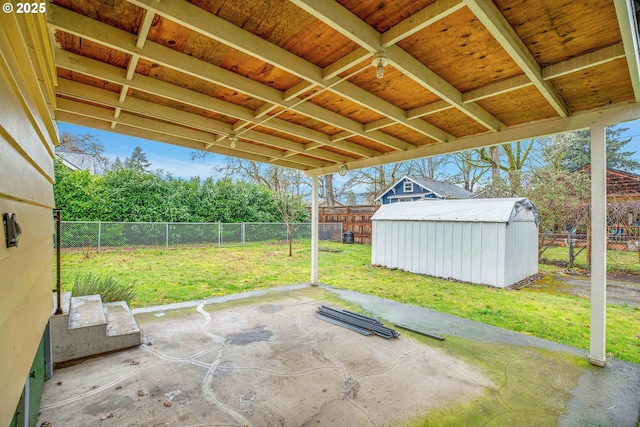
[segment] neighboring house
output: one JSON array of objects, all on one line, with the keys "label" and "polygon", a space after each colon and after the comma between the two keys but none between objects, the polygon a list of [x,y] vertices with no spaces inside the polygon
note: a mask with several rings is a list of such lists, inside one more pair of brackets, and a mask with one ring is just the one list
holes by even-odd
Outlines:
[{"label": "neighboring house", "polygon": [[398,202],[405,202],[429,199],[467,199],[472,198],[474,194],[456,185],[445,182],[422,178],[414,178],[405,176],[374,200],[376,203],[387,204]]},{"label": "neighboring house", "polygon": [[[640,200],[640,175],[632,173],[609,168],[607,167],[606,176],[607,197],[609,201]],[[576,170],[577,171],[591,175],[591,164],[588,164]]]},{"label": "neighboring house", "polygon": [[88,170],[92,174],[97,174],[97,167],[95,159],[92,155],[84,153],[63,151],[56,151],[56,155],[61,162],[68,168],[73,171],[78,170]]}]

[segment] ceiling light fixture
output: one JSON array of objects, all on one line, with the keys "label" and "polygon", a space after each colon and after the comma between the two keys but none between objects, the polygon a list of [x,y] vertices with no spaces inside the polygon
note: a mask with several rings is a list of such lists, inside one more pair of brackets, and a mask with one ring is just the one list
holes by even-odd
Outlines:
[{"label": "ceiling light fixture", "polygon": [[238,137],[234,134],[233,133],[229,135],[230,145],[231,148],[236,148],[236,142],[238,141]]},{"label": "ceiling light fixture", "polygon": [[382,52],[378,52],[373,56],[372,60],[372,64],[376,69],[376,76],[379,80],[384,77],[384,67],[389,64],[389,60],[386,54]]}]

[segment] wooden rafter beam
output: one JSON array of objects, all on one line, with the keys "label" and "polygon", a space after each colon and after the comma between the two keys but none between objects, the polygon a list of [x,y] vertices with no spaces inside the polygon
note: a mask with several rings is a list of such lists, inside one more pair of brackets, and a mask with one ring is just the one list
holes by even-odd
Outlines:
[{"label": "wooden rafter beam", "polygon": [[[219,140],[214,134],[200,130],[190,129],[177,125],[137,116],[122,112],[117,119],[118,124],[147,131],[159,132],[172,137],[190,140],[200,143],[200,150],[211,147],[226,148],[230,144],[225,140]],[[58,99],[58,110],[77,115],[105,121],[112,121],[112,112],[108,109],[66,99]],[[231,150],[256,155],[265,156],[271,161],[285,159],[284,151],[252,144],[239,140]],[[296,154],[287,158],[290,162],[305,166],[318,167],[327,166],[331,163]]]},{"label": "wooden rafter beam", "polygon": [[381,35],[381,43],[383,47],[388,47],[412,35],[464,7],[462,0],[438,0],[425,8],[395,25]]},{"label": "wooden rafter beam", "polygon": [[[272,65],[321,87],[333,86],[340,78],[325,79],[323,69],[261,38],[193,5],[175,0],[165,0],[160,3],[154,0],[127,0],[131,3],[148,10],[189,28],[194,31]],[[438,141],[446,141],[454,138],[431,124],[411,122],[404,117],[397,117],[394,105],[381,98],[376,97],[376,104],[364,104],[356,98],[356,102],[383,115],[395,119],[409,127]],[[370,93],[348,82],[342,82],[339,87],[332,87],[331,91],[342,96],[348,96],[355,93],[364,96],[371,96]],[[412,149],[412,145],[398,139],[394,145],[389,145],[385,142],[375,140],[380,134],[365,134],[362,129],[363,136],[394,149],[399,150]],[[347,95],[342,91],[346,88],[350,89]]]},{"label": "wooden rafter beam", "polygon": [[638,40],[638,33],[636,28],[636,24],[634,2],[631,0],[614,0],[615,8],[623,43],[634,94],[636,102],[640,102],[640,73],[639,54],[640,50]]},{"label": "wooden rafter beam", "polygon": [[[64,79],[60,79],[58,93],[70,97],[134,113],[142,116],[176,123],[191,128],[223,135],[227,135],[233,132],[233,127],[229,124],[205,117],[131,97],[127,97],[124,102],[120,102],[117,94],[103,89]],[[252,130],[242,135],[246,139],[264,144],[272,143],[277,147],[297,153],[304,153],[331,162],[345,163],[354,160],[354,158],[330,152],[320,148],[310,150],[307,144],[300,143],[281,138],[264,138],[265,134]]]},{"label": "wooden rafter beam", "polygon": [[[618,43],[571,59],[547,66],[542,69],[542,75],[545,80],[549,80],[581,71],[594,67],[625,57],[625,52],[622,43]],[[493,83],[485,86],[468,92],[463,93],[463,102],[467,103],[489,98],[534,85],[526,75],[521,75]],[[407,117],[413,119],[437,113],[453,107],[441,101],[437,101],[411,110],[407,112]]]},{"label": "wooden rafter beam", "polygon": [[511,57],[554,109],[560,117],[566,117],[570,115],[569,109],[560,95],[550,82],[544,80],[540,66],[499,10],[491,0],[464,0],[464,4],[468,7]]},{"label": "wooden rafter beam", "polygon": [[[390,44],[383,50],[381,34],[348,10],[338,3],[312,0],[290,0],[294,3],[323,22],[369,51],[375,52],[384,50],[391,64],[406,75],[456,108],[489,129],[496,131],[505,127],[499,120],[476,104],[462,102],[462,93],[438,75],[398,46]],[[385,114],[386,116],[395,120],[397,116]],[[422,121],[408,121],[414,123],[426,123]],[[438,16],[444,17],[446,14],[439,13]],[[366,105],[375,105],[367,102]]]},{"label": "wooden rafter beam", "polygon": [[[362,159],[349,163],[349,170],[357,169],[405,161],[421,157],[427,157],[457,152],[493,145],[581,129],[590,128],[594,122],[604,123],[608,125],[637,119],[640,115],[640,104],[624,102],[605,109],[599,109],[575,114],[570,117],[557,117],[519,125],[512,126],[500,132],[494,133],[487,133],[460,138],[447,143],[437,143],[421,146],[411,152],[391,152],[377,158],[369,159]],[[326,168],[309,171],[308,175],[315,176],[338,172],[339,164]]]},{"label": "wooden rafter beam", "polygon": [[[211,83],[233,89],[276,106],[300,112],[300,108],[291,108],[295,101],[286,101],[287,94],[232,72],[152,42],[147,42],[143,50],[135,46],[136,36],[67,10],[58,6],[52,5],[49,19],[51,27],[82,37],[154,63],[160,64]],[[332,124],[338,120],[348,125],[349,129],[376,142],[400,150],[412,148],[411,145],[383,133],[367,134],[359,123],[323,108],[308,108],[307,113],[311,118]],[[261,123],[274,120],[258,111],[252,113],[253,119],[248,118],[248,109],[243,116],[236,116],[232,107],[228,112],[218,111],[222,114],[227,114],[249,122]],[[337,144],[336,147],[355,154],[370,157],[376,153],[368,149],[358,150],[355,144]],[[429,126],[420,125],[420,128],[430,130]],[[444,133],[441,137],[446,138]]]},{"label": "wooden rafter beam", "polygon": [[[115,129],[111,129],[106,121],[63,111],[56,112],[55,120],[79,125],[126,135],[195,149],[202,151],[203,144],[189,139],[169,135],[153,130],[146,130],[125,125],[120,125]],[[272,163],[295,169],[308,170],[313,168],[289,161],[288,159],[272,162],[269,157],[242,152],[229,148],[212,146],[208,149],[203,150],[208,152],[265,163]]]}]

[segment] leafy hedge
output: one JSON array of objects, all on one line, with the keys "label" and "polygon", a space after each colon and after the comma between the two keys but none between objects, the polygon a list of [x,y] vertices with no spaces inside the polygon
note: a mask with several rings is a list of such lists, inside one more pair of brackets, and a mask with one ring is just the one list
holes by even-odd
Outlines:
[{"label": "leafy hedge", "polygon": [[[102,175],[92,175],[87,171],[71,171],[60,163],[55,162],[56,182],[54,189],[56,208],[62,209],[62,219],[66,221],[156,222],[220,222],[227,223],[250,222],[282,222],[274,201],[273,195],[266,187],[245,182],[234,182],[228,179],[216,181],[211,178],[201,180],[197,177],[185,180],[157,174],[126,169],[110,171]],[[304,222],[308,220],[308,212],[300,198],[296,210],[296,221]],[[184,240],[190,240],[198,237],[185,235]]]}]

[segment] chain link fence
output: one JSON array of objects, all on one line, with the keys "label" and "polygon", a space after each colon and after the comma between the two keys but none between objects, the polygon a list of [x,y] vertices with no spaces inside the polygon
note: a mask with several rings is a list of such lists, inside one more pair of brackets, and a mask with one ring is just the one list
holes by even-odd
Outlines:
[{"label": "chain link fence", "polygon": [[[167,248],[193,245],[234,246],[257,243],[286,243],[291,232],[293,239],[298,241],[311,238],[311,223],[293,223],[290,229],[283,223],[171,223],[103,222],[61,221],[60,248],[67,250],[95,250],[99,251],[148,247],[162,247]],[[329,241],[341,241],[343,232],[341,223],[320,223],[319,228],[319,239]],[[56,239],[54,234],[54,248]]]},{"label": "chain link fence", "polygon": [[[539,262],[573,268],[590,269],[589,256],[589,236],[585,234],[565,233],[540,233],[539,238]],[[608,237],[607,250],[607,267],[609,271],[640,275],[640,236],[611,231]]]}]

